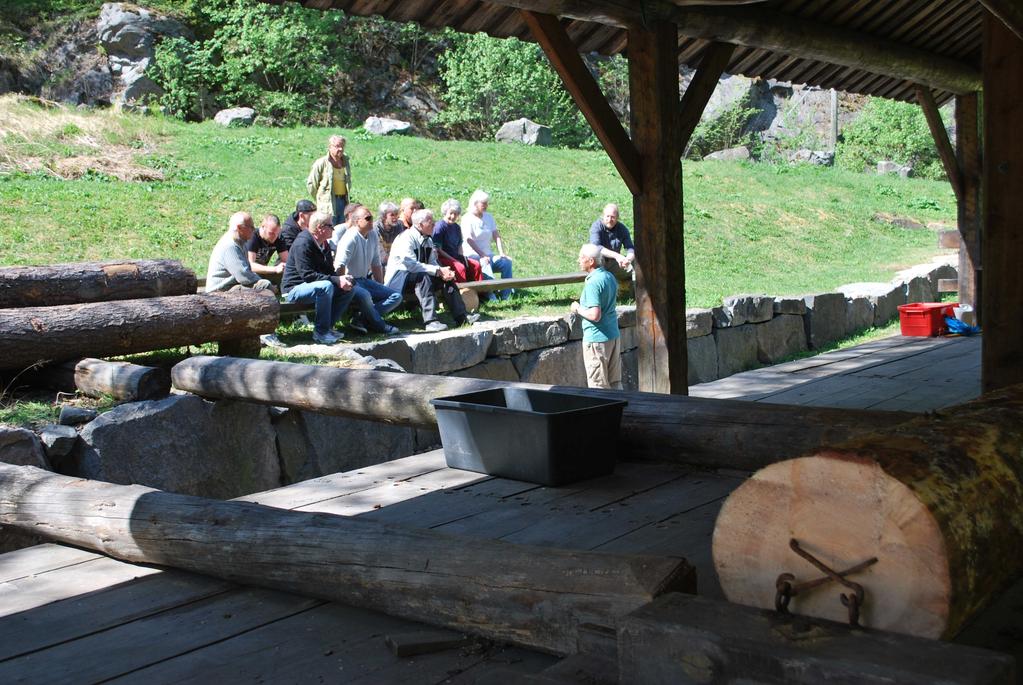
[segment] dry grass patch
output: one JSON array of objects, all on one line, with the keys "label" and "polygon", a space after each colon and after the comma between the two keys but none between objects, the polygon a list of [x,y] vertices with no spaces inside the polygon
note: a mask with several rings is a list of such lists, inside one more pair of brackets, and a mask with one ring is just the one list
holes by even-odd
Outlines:
[{"label": "dry grass patch", "polygon": [[79,111],[60,104],[32,97],[9,94],[0,97],[0,173],[19,171],[27,173],[45,172],[64,179],[75,179],[94,173],[126,181],[163,180],[163,172],[138,163],[137,157],[156,151],[159,136],[128,117],[111,111]]}]

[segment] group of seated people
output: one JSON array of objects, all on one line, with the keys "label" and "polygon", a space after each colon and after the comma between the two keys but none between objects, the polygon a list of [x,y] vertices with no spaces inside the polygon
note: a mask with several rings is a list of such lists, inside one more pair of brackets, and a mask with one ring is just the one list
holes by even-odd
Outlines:
[{"label": "group of seated people", "polygon": [[[439,219],[419,201],[408,197],[399,204],[381,202],[375,220],[369,207],[348,201],[351,178],[342,136],[331,136],[327,156],[314,162],[307,185],[318,201],[300,200],[283,224],[275,214],[265,215],[257,229],[249,212],[237,212],[230,217],[228,230],[218,241],[210,257],[206,282],[206,292],[248,288],[259,290],[274,288],[273,281],[280,280],[280,293],[287,302],[314,304],[313,341],[322,344],[335,344],[345,336],[336,326],[349,307],[353,310],[347,327],[355,332],[397,335],[400,330],[383,319],[401,304],[406,294],[414,294],[420,306],[426,331],[441,331],[449,327],[438,319],[437,291],[457,326],[474,323],[479,315],[468,313],[456,284],[490,278],[512,278],[513,265],[489,208],[490,195],[481,189],[471,194],[465,214],[459,201],[450,198],[441,205]],[[635,251],[627,228],[618,221],[618,207],[610,203],[590,230],[590,243],[600,247],[606,269],[630,269]],[[510,288],[486,296],[505,300],[513,294]],[[267,344],[276,344],[274,336],[265,336]]]}]

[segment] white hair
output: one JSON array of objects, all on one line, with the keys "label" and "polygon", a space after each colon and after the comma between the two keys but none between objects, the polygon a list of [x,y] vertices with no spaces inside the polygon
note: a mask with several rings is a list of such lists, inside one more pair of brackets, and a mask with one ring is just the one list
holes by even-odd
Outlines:
[{"label": "white hair", "polygon": [[379,214],[381,215],[392,212],[397,214],[398,210],[398,206],[394,203],[389,201],[385,201],[380,203],[378,210]]},{"label": "white hair", "polygon": [[317,211],[312,214],[309,220],[309,229],[310,233],[316,230],[320,226],[324,224],[331,224],[332,220],[332,215],[324,212]]},{"label": "white hair", "polygon": [[602,250],[601,246],[590,243],[584,243],[580,250],[580,255],[586,257],[590,258],[597,262],[602,254]]},{"label": "white hair", "polygon": [[339,135],[331,135],[328,139],[328,146],[338,142],[342,143],[346,143],[346,137]]},{"label": "white hair", "polygon": [[434,217],[433,212],[428,209],[421,209],[416,211],[412,214],[411,221],[413,226],[416,227],[422,226],[423,223],[427,221],[433,221]]},{"label": "white hair", "polygon": [[453,211],[458,214],[462,214],[462,209],[460,204],[455,198],[450,198],[441,205],[441,215],[444,216]]},{"label": "white hair", "polygon": [[469,198],[468,204],[470,208],[474,208],[477,203],[484,202],[489,202],[490,194],[480,189],[475,190]]}]

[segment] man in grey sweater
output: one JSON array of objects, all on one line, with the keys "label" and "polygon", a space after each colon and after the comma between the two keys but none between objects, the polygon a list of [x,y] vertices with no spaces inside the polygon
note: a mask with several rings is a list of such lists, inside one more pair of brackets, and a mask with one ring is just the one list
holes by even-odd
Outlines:
[{"label": "man in grey sweater", "polygon": [[256,275],[251,269],[245,249],[245,244],[252,236],[255,229],[251,215],[246,212],[237,212],[230,216],[228,230],[221,236],[214,248],[209,261],[205,288],[206,292],[226,291],[244,287],[259,290],[272,288],[271,282]]}]

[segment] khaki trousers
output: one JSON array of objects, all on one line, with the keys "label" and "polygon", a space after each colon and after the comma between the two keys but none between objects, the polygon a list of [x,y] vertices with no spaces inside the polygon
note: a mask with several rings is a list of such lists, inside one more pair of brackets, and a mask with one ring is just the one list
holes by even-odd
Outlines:
[{"label": "khaki trousers", "polygon": [[622,386],[621,359],[620,346],[621,337],[605,342],[582,342],[584,365],[586,370],[588,387],[621,390]]}]

